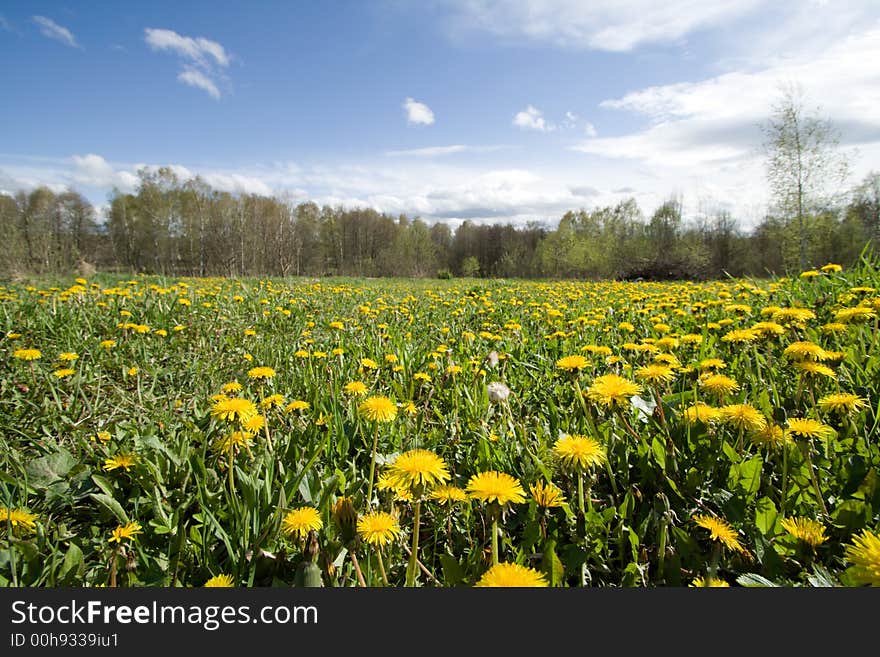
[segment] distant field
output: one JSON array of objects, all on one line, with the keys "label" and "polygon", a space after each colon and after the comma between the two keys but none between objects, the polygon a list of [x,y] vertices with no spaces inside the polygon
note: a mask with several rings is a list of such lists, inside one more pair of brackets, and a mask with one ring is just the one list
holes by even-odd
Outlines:
[{"label": "distant field", "polygon": [[0,584],[28,586],[445,586],[472,585],[639,586],[880,585],[880,505],[877,383],[880,378],[880,273],[868,264],[849,271],[832,264],[791,279],[686,283],[353,280],[174,279],[108,276],[0,286]]}]

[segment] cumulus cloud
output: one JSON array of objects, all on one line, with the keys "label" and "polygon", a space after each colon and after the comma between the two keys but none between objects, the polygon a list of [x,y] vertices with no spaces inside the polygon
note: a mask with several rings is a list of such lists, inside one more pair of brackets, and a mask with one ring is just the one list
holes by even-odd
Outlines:
[{"label": "cumulus cloud", "polygon": [[174,54],[181,58],[182,69],[177,76],[178,81],[189,86],[202,89],[215,99],[219,99],[221,95],[217,80],[226,78],[222,71],[230,65],[231,57],[220,43],[203,37],[188,37],[167,29],[145,28],[144,39],[153,51],[166,51]]},{"label": "cumulus cloud", "polygon": [[37,15],[32,17],[33,22],[39,26],[41,34],[46,37],[60,42],[70,47],[78,48],[80,47],[71,31],[65,27],[46,17]]},{"label": "cumulus cloud", "polygon": [[73,169],[69,175],[73,182],[80,185],[111,188],[115,187],[126,192],[132,191],[138,185],[138,178],[134,173],[123,170],[117,170],[101,156],[96,154],[89,154],[82,156],[75,155],[72,157]]},{"label": "cumulus cloud", "polygon": [[[732,71],[699,81],[647,87],[601,102],[603,108],[625,112],[646,119],[646,125],[640,130],[619,135],[582,140],[572,148],[583,153],[608,159],[627,160],[644,167],[659,179],[699,181],[700,187],[737,204],[747,203],[753,205],[765,203],[768,196],[764,174],[761,124],[768,120],[785,84],[796,82],[804,89],[806,110],[828,117],[842,133],[841,143],[848,147],[857,146],[863,155],[880,150],[880,115],[875,111],[880,104],[880,27],[871,27],[839,41],[816,57],[778,56],[772,64],[753,70]],[[859,157],[853,170],[854,177],[866,174],[871,161]]]},{"label": "cumulus cloud", "polygon": [[413,124],[430,125],[435,122],[434,112],[425,104],[417,101],[408,96],[403,103],[403,107],[406,113],[408,123]]},{"label": "cumulus cloud", "polygon": [[708,27],[723,25],[733,19],[749,14],[763,4],[758,0],[667,0],[663,3],[652,0],[591,0],[587,2],[579,0],[449,0],[447,4],[452,12],[451,28],[457,34],[474,30],[491,33],[503,39],[553,43],[557,46],[619,52],[629,51],[644,44],[677,42],[689,34]]},{"label": "cumulus cloud", "polygon": [[534,130],[542,132],[552,131],[556,127],[552,124],[547,122],[543,116],[543,112],[529,104],[526,109],[519,112],[513,117],[513,124],[521,129]]}]

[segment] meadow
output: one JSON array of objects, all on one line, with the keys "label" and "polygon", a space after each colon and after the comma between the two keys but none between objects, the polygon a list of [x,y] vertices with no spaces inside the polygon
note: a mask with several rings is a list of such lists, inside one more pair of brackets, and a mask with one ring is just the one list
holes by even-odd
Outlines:
[{"label": "meadow", "polygon": [[865,261],[847,270],[833,263],[786,279],[689,282],[337,279],[185,279],[114,275],[4,283],[0,289],[0,584],[7,586],[338,586],[880,586],[880,446],[878,442],[880,273],[873,262]]}]

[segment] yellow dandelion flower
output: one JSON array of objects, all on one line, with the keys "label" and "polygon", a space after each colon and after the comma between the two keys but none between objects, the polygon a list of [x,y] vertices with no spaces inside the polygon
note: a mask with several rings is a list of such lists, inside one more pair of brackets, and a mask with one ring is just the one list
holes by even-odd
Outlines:
[{"label": "yellow dandelion flower", "polygon": [[222,574],[215,576],[206,581],[203,587],[234,587],[234,582],[232,576],[227,574]]},{"label": "yellow dandelion flower", "polygon": [[217,400],[212,408],[211,414],[215,417],[223,420],[244,422],[259,414],[255,404],[246,398],[225,398]]},{"label": "yellow dandelion flower", "polygon": [[434,488],[429,495],[429,499],[437,502],[442,505],[464,502],[468,499],[465,491],[458,487],[450,484],[445,484]]},{"label": "yellow dandelion flower", "polygon": [[720,420],[721,416],[719,409],[710,406],[702,402],[698,402],[682,410],[682,415],[684,420],[689,424],[701,423],[706,424]]},{"label": "yellow dandelion flower", "polygon": [[585,357],[578,355],[573,355],[561,358],[556,361],[556,368],[569,372],[575,372],[588,366],[589,362]]},{"label": "yellow dandelion flower", "polygon": [[80,357],[74,352],[63,352],[58,355],[58,360],[64,362],[72,362],[78,359]]},{"label": "yellow dandelion flower", "polygon": [[730,587],[730,584],[722,579],[708,576],[706,577],[698,577],[691,582],[690,587]]},{"label": "yellow dandelion flower", "polygon": [[807,341],[801,341],[792,343],[786,347],[783,353],[787,357],[798,360],[804,360],[819,361],[827,359],[826,351],[820,346],[814,343]]},{"label": "yellow dandelion flower", "polygon": [[798,325],[802,325],[811,320],[816,318],[815,313],[809,309],[799,308],[780,308],[771,313],[771,320],[788,325],[794,324]]},{"label": "yellow dandelion flower", "polygon": [[358,406],[358,413],[369,421],[378,422],[389,422],[395,419],[397,412],[397,406],[388,397],[380,396],[374,396],[366,399]]},{"label": "yellow dandelion flower", "polygon": [[785,329],[783,326],[775,322],[758,322],[751,327],[751,329],[763,337],[771,337],[784,335]]},{"label": "yellow dandelion flower", "polygon": [[53,371],[52,374],[54,377],[61,379],[69,377],[75,374],[75,370],[70,368],[60,368]]},{"label": "yellow dandelion flower", "polygon": [[727,366],[724,360],[717,358],[706,358],[708,359],[701,360],[698,367],[702,370],[715,369],[725,369]]},{"label": "yellow dandelion flower", "polygon": [[757,409],[749,404],[733,404],[724,406],[719,409],[721,420],[739,430],[743,430],[753,432],[763,429],[767,424],[765,416]]},{"label": "yellow dandelion flower", "polygon": [[107,444],[111,439],[111,435],[109,431],[98,431],[96,434],[96,438],[103,444]]},{"label": "yellow dandelion flower", "polygon": [[641,389],[639,385],[615,374],[608,374],[596,378],[586,393],[588,399],[609,409],[626,407],[631,397],[639,393]]},{"label": "yellow dandelion flower", "polygon": [[27,361],[32,361],[40,359],[42,355],[41,351],[37,349],[18,349],[13,352],[13,357],[20,360]]},{"label": "yellow dandelion flower", "polygon": [[858,306],[839,310],[834,315],[834,321],[846,324],[852,324],[864,322],[874,318],[877,316],[872,308],[865,306]]},{"label": "yellow dandelion flower", "polygon": [[120,544],[125,540],[133,540],[135,536],[142,534],[142,526],[137,522],[130,522],[123,526],[121,525],[114,529],[108,542],[112,543],[115,542]]},{"label": "yellow dandelion flower", "polygon": [[542,508],[552,508],[561,507],[565,504],[565,500],[563,492],[556,485],[551,482],[545,485],[543,482],[539,481],[530,486],[530,492],[537,505]]},{"label": "yellow dandelion flower", "polygon": [[422,449],[416,449],[405,452],[398,456],[388,469],[387,476],[396,488],[403,488],[409,490],[427,488],[448,482],[450,477],[446,464],[443,459],[433,452]]},{"label": "yellow dandelion flower", "polygon": [[736,344],[751,343],[758,339],[759,333],[751,329],[738,329],[729,331],[722,336],[721,340],[729,343]]},{"label": "yellow dandelion flower", "polygon": [[667,366],[659,364],[653,364],[639,368],[635,373],[635,378],[651,385],[658,385],[670,381],[675,378],[675,374],[671,368]]},{"label": "yellow dandelion flower", "polygon": [[301,400],[294,400],[288,404],[285,408],[285,412],[289,413],[296,411],[307,410],[310,408],[310,404],[308,402]]},{"label": "yellow dandelion flower", "polygon": [[256,434],[264,428],[266,424],[266,417],[258,414],[248,418],[248,419],[241,422],[241,425],[244,430],[252,434]]},{"label": "yellow dandelion flower", "polygon": [[242,389],[242,385],[235,381],[224,383],[221,387],[221,391],[228,394],[229,393],[240,392]]},{"label": "yellow dandelion flower", "polygon": [[836,379],[836,374],[834,370],[826,365],[812,361],[806,360],[794,363],[795,368],[804,374],[805,376],[813,378],[824,377],[832,379]]},{"label": "yellow dandelion flower", "polygon": [[284,396],[280,394],[274,394],[263,398],[260,402],[260,407],[265,408],[281,407],[285,402]]},{"label": "yellow dandelion flower", "polygon": [[36,530],[36,523],[37,515],[26,511],[23,509],[9,509],[0,505],[0,530],[5,530],[8,522],[14,532],[24,531],[25,532],[32,532]]},{"label": "yellow dandelion flower", "polygon": [[535,587],[545,587],[549,585],[543,573],[519,564],[502,562],[495,565],[483,574],[481,578],[476,582],[475,587],[512,587],[516,588]]},{"label": "yellow dandelion flower", "polygon": [[808,418],[790,418],[788,421],[788,433],[796,437],[804,439],[819,438],[823,438],[828,436],[834,431],[831,427],[819,421]]},{"label": "yellow dandelion flower", "polygon": [[699,383],[700,387],[707,392],[716,396],[723,397],[731,394],[739,389],[739,384],[732,378],[719,374],[705,376],[700,378]]},{"label": "yellow dandelion flower", "polygon": [[854,394],[848,393],[833,393],[825,396],[819,399],[817,403],[820,410],[841,415],[850,415],[859,411],[867,406],[867,400]]},{"label": "yellow dandelion flower", "polygon": [[106,471],[110,471],[121,468],[127,471],[136,464],[136,457],[131,454],[120,453],[109,458],[105,459],[103,469]]},{"label": "yellow dandelion flower", "polygon": [[819,328],[824,333],[832,334],[837,333],[841,333],[846,332],[848,328],[847,325],[839,322],[832,322],[824,325]]},{"label": "yellow dandelion flower", "polygon": [[696,515],[694,519],[697,525],[708,530],[709,530],[711,539],[719,542],[727,548],[740,553],[747,554],[747,550],[743,547],[738,538],[736,531],[723,519],[704,514]]},{"label": "yellow dandelion flower", "polygon": [[773,424],[768,424],[763,428],[750,433],[750,438],[755,444],[773,449],[776,449],[792,443],[791,436],[783,430],[780,426]]},{"label": "yellow dandelion flower", "polygon": [[819,522],[815,520],[807,518],[786,518],[781,521],[781,524],[786,531],[795,538],[814,548],[826,541],[828,537],[825,532],[825,527]]},{"label": "yellow dandelion flower", "polygon": [[581,471],[585,471],[591,467],[603,464],[607,457],[605,448],[595,440],[589,437],[580,435],[569,435],[556,440],[553,449],[555,456],[560,459],[564,467]]},{"label": "yellow dandelion flower", "polygon": [[215,440],[212,448],[214,452],[219,454],[238,453],[241,449],[250,450],[253,444],[253,433],[245,431],[234,431]]},{"label": "yellow dandelion flower", "polygon": [[367,394],[367,388],[365,384],[359,381],[353,381],[346,384],[343,388],[344,392],[356,396],[363,396]]},{"label": "yellow dandelion flower", "polygon": [[316,508],[309,506],[305,506],[289,511],[282,520],[281,528],[284,534],[300,539],[306,536],[310,530],[319,530],[323,527],[323,523]]},{"label": "yellow dandelion flower", "polygon": [[386,512],[371,512],[361,517],[357,523],[357,531],[362,540],[368,544],[377,547],[381,547],[390,543],[399,537],[401,530],[396,517]]},{"label": "yellow dandelion flower", "polygon": [[256,379],[269,379],[273,378],[276,374],[275,370],[270,367],[255,367],[248,370],[247,374],[249,378]]},{"label": "yellow dandelion flower", "polygon": [[865,529],[860,534],[853,537],[852,544],[848,545],[845,550],[846,559],[853,565],[853,576],[857,583],[880,587],[880,536]]},{"label": "yellow dandelion flower", "polygon": [[496,503],[503,506],[509,503],[521,503],[525,501],[525,492],[517,479],[508,474],[495,471],[485,471],[472,476],[466,486],[466,490],[472,499],[477,499],[485,503]]}]

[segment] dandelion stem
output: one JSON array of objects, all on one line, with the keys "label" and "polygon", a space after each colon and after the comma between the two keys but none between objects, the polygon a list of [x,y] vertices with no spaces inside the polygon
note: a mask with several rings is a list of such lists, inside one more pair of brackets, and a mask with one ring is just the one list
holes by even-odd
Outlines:
[{"label": "dandelion stem", "polygon": [[627,420],[623,414],[622,410],[618,409],[618,415],[622,423],[629,433],[633,436],[640,442],[645,442],[641,435],[637,433]]},{"label": "dandelion stem", "polygon": [[369,509],[372,505],[372,495],[374,479],[375,465],[378,443],[379,431],[379,427],[378,423],[375,423],[375,428],[372,448],[368,487],[367,498],[366,502]]},{"label": "dandelion stem", "polygon": [[417,563],[416,565],[418,551],[421,501],[417,500],[414,504],[413,535],[411,553],[407,571],[406,586],[411,587],[415,586]]},{"label": "dandelion stem", "polygon": [[389,584],[384,566],[381,550],[377,550],[378,567],[383,585],[387,587]]},{"label": "dandelion stem", "polygon": [[783,444],[783,466],[782,485],[780,493],[780,515],[785,518],[786,511],[789,467],[788,458],[788,445]]},{"label": "dandelion stem", "polygon": [[499,561],[499,552],[498,529],[497,517],[493,517],[491,530],[492,534],[491,538],[492,560],[492,566],[497,565]]},{"label": "dandelion stem", "polygon": [[117,566],[118,546],[113,549],[111,556],[109,582],[108,586],[114,589],[117,585]]},{"label": "dandelion stem", "polygon": [[812,482],[816,493],[817,499],[822,510],[823,515],[827,517],[828,513],[824,498],[821,491],[815,471],[811,456],[811,447],[808,443],[807,449],[803,450],[808,466]]},{"label": "dandelion stem", "polygon": [[579,472],[577,480],[578,488],[578,504],[579,514],[583,517],[585,513],[584,494],[583,478],[583,474]]},{"label": "dandelion stem", "polygon": [[360,586],[366,588],[366,584],[356,556],[355,549],[350,550],[350,554],[353,566]]}]

